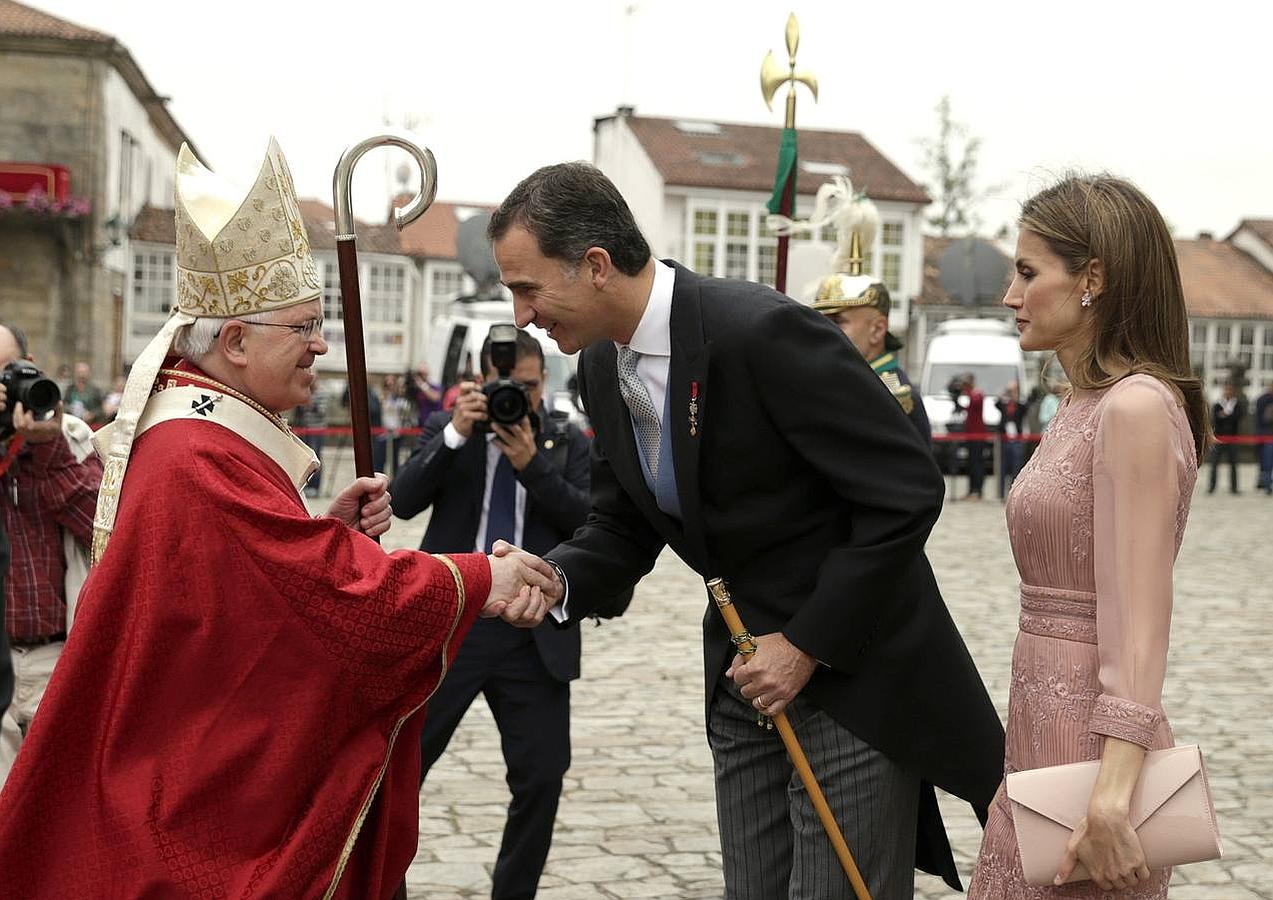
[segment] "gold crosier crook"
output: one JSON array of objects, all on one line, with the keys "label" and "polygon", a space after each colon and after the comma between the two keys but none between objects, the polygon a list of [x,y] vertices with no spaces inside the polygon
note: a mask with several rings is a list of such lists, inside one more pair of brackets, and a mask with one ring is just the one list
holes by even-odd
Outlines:
[{"label": "gold crosier crook", "polygon": [[[858,900],[871,900],[871,895],[859,871],[849,848],[784,711],[773,716],[772,721],[778,732],[838,858],[852,886]],[[731,634],[731,639],[740,655],[749,658],[756,652],[757,646],[752,635],[746,629],[733,605],[728,588],[723,579],[715,578],[707,582],[707,586]]]}]

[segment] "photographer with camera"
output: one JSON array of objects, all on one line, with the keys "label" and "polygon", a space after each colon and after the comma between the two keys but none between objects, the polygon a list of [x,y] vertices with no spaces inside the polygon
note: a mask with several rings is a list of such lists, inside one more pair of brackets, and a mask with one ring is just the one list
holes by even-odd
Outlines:
[{"label": "photographer with camera", "polygon": [[5,582],[5,626],[14,678],[13,700],[0,719],[0,786],[6,778],[42,698],[65,641],[76,598],[87,572],[87,556],[102,465],[92,450],[90,428],[81,420],[63,412],[58,389],[32,363],[24,333],[14,325],[0,325],[0,441],[3,448],[0,464],[0,503],[13,558]]},{"label": "photographer with camera", "polygon": [[[544,552],[570,536],[583,523],[589,511],[589,439],[562,416],[548,413],[543,404],[546,373],[542,347],[533,336],[510,325],[494,325],[480,353],[486,383],[464,382],[452,412],[436,412],[426,420],[418,448],[391,484],[395,515],[408,519],[430,507],[433,511],[420,549],[427,551],[488,550],[500,537],[532,552]],[[422,737],[422,781],[479,693],[484,695],[500,732],[512,801],[493,876],[492,898],[533,897],[549,850],[563,777],[570,763],[569,682],[579,676],[581,640],[578,627],[562,628],[547,620],[534,629],[519,630],[491,621],[480,621],[464,640],[452,668],[430,702]],[[608,613],[622,612],[629,592]]]}]

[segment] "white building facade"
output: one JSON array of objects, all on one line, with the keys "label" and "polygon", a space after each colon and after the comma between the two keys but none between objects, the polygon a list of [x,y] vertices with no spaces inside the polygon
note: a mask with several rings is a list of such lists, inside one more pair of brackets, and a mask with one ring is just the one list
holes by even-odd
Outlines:
[{"label": "white building facade", "polygon": [[[622,108],[617,115],[600,118],[594,122],[594,162],[619,187],[656,256],[672,258],[701,274],[774,284],[777,240],[766,225],[781,129],[701,121],[637,117]],[[880,211],[882,222],[873,247],[867,248],[867,268],[888,286],[893,303],[889,329],[905,333],[911,299],[919,295],[923,280],[922,210],[928,201],[925,192],[860,136],[850,132],[800,131],[800,169],[797,182],[796,218],[809,216],[817,188],[837,174],[849,177],[857,189],[864,189]],[[836,243],[830,227],[815,236],[799,235],[792,238],[792,260],[800,240],[823,245],[828,258]],[[788,292],[797,297],[806,285],[788,284]]]}]

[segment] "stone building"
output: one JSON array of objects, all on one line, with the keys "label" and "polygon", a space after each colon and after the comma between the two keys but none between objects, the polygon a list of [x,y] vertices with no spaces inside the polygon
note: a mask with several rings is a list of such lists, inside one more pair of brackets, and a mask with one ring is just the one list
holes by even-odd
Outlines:
[{"label": "stone building", "polygon": [[[51,371],[77,360],[88,360],[103,384],[126,362],[126,300],[133,257],[129,228],[147,203],[171,207],[176,152],[188,139],[128,50],[111,35],[76,25],[12,0],[0,0],[0,191],[0,306],[4,318],[25,327],[39,362]],[[30,195],[32,169],[57,173],[52,192],[43,183]]]}]

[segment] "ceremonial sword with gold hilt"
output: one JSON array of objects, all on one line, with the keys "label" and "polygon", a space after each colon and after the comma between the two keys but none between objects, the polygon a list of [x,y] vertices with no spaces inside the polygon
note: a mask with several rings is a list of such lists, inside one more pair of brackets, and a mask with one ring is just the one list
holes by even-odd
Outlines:
[{"label": "ceremonial sword with gold hilt", "polygon": [[[848,877],[858,900],[871,900],[869,890],[863,880],[847,844],[788,719],[784,710],[771,717],[778,732],[838,858]],[[741,656],[749,658],[756,653],[757,645],[753,637],[746,629],[733,605],[727,585],[722,578],[715,578],[707,582],[707,587],[731,634],[731,639]]]}]

